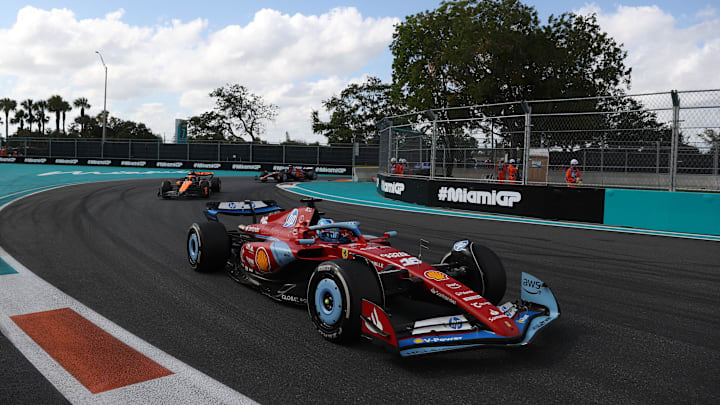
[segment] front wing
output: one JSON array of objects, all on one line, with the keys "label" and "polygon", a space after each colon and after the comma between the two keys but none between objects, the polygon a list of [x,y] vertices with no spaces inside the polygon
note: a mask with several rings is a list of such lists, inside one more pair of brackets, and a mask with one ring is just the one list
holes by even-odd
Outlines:
[{"label": "front wing", "polygon": [[550,288],[540,280],[527,273],[522,273],[521,292],[521,300],[515,304],[509,302],[499,307],[508,318],[508,322],[514,322],[520,330],[520,335],[511,337],[501,336],[489,330],[479,328],[473,325],[462,315],[439,317],[415,322],[412,326],[394,329],[388,315],[377,305],[367,300],[363,300],[362,314],[363,322],[362,329],[365,336],[385,343],[397,350],[401,356],[413,356],[438,352],[497,346],[510,347],[528,345],[537,334],[560,315],[559,306]]}]

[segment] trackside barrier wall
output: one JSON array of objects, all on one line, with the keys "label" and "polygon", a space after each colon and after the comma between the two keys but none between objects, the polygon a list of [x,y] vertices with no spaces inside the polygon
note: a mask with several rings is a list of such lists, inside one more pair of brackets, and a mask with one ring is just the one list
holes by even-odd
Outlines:
[{"label": "trackside barrier wall", "polygon": [[[287,165],[270,163],[234,162],[201,162],[185,160],[140,160],[118,159],[72,158],[50,158],[42,157],[38,158],[24,157],[0,157],[0,163],[54,164],[65,166],[113,166],[135,168],[148,168],[185,169],[210,170],[260,171],[261,170],[274,171],[287,168]],[[305,170],[312,169],[318,174],[347,175],[352,175],[352,167],[341,165],[315,165],[301,166],[296,166]]]},{"label": "trackside barrier wall", "polygon": [[588,188],[565,188],[546,186],[532,186],[454,181],[446,179],[434,180],[396,176],[378,175],[377,188],[379,194],[387,198],[423,205],[539,218],[588,222],[593,223],[603,223],[604,199],[604,190]]},{"label": "trackside barrier wall", "polygon": [[720,235],[720,194],[714,193],[693,193],[641,190],[607,189],[605,199],[605,224],[658,230],[713,235]]},{"label": "trackside barrier wall", "polygon": [[549,219],[575,221],[653,230],[710,235],[720,235],[720,193],[673,192],[650,190],[577,188],[542,186],[528,186],[424,179],[379,174],[376,187],[379,194],[387,198],[423,205]]}]

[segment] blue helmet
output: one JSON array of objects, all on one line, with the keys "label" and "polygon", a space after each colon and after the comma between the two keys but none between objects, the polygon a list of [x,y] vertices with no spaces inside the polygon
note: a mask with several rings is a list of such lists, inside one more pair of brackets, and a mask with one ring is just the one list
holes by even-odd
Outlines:
[{"label": "blue helmet", "polygon": [[[318,235],[321,240],[328,242],[340,242],[341,238],[340,237],[339,228],[325,228],[327,229],[318,230]],[[328,218],[322,218],[318,221],[318,225],[323,225],[332,224],[334,221]]]}]

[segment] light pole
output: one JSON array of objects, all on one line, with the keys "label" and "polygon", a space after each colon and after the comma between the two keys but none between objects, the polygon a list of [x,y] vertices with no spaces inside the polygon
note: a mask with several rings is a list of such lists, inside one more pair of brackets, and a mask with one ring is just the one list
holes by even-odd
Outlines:
[{"label": "light pole", "polygon": [[103,119],[103,128],[101,146],[101,158],[104,158],[104,146],[106,134],[107,108],[106,110],[107,90],[107,67],[101,54],[99,51],[96,51],[100,58],[105,70],[104,96]]}]

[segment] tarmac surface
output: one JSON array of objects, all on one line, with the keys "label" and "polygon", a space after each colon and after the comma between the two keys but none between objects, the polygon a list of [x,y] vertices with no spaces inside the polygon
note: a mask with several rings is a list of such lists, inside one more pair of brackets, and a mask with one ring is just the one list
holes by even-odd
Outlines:
[{"label": "tarmac surface", "polygon": [[[520,271],[530,272],[550,285],[560,304],[562,315],[528,347],[513,349],[487,349],[404,359],[367,342],[346,347],[324,341],[314,329],[305,309],[277,303],[221,274],[195,274],[187,264],[184,247],[187,228],[193,222],[203,221],[204,200],[160,200],[155,197],[158,179],[81,184],[48,191],[16,201],[0,213],[0,245],[26,267],[67,294],[160,349],[260,403],[345,403],[349,402],[470,403],[488,402],[655,403],[681,402],[714,403],[720,401],[720,331],[715,327],[720,319],[716,306],[720,301],[720,246],[715,242],[449,217],[323,202],[320,209],[336,221],[359,220],[363,231],[375,235],[392,229],[399,232],[392,245],[417,254],[419,237],[430,241],[433,249],[423,255],[427,261],[437,262],[456,240],[469,239],[486,244],[500,255],[508,272],[507,300],[519,297]],[[0,334],[0,403],[61,403],[66,400]],[[214,200],[275,199],[284,209],[300,205],[298,196],[248,178],[223,178],[223,191]]]}]

